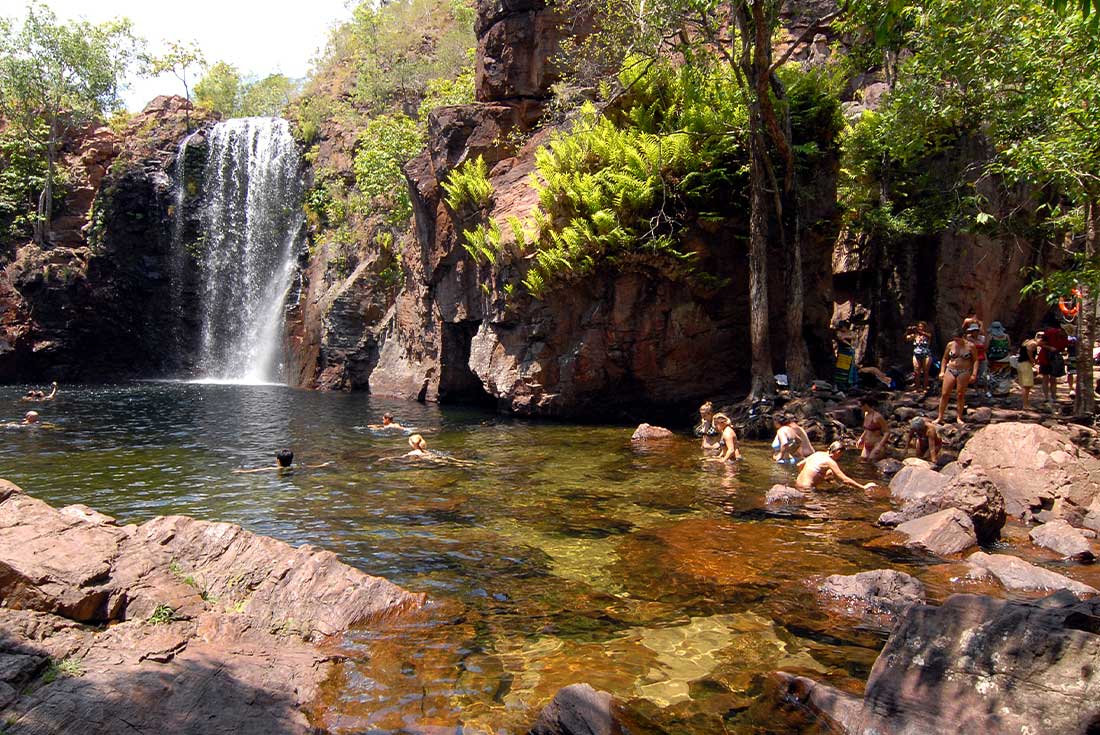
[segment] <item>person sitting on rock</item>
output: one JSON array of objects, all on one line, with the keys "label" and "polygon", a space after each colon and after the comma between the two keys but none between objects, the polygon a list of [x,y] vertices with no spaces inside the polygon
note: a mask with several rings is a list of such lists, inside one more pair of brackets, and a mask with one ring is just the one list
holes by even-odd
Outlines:
[{"label": "person sitting on rock", "polygon": [[[273,471],[281,472],[292,470],[294,454],[292,450],[288,449],[280,449],[275,453],[276,463],[274,466],[250,469],[241,469],[233,470],[233,474],[246,474]],[[329,466],[331,462],[314,465],[306,465],[300,464],[299,467],[305,469],[314,469]]]},{"label": "person sitting on rock", "polygon": [[742,459],[735,432],[731,425],[730,419],[723,413],[716,413],[713,418],[714,428],[721,432],[717,443],[707,445],[704,439],[704,449],[718,452],[716,456],[708,457],[707,460],[719,462],[736,461]]},{"label": "person sitting on rock", "polygon": [[885,457],[887,449],[887,441],[889,437],[889,427],[885,418],[877,409],[876,400],[866,395],[859,402],[864,414],[863,425],[863,431],[857,443],[857,448],[861,449],[861,461],[873,462]]},{"label": "person sitting on rock", "polygon": [[385,412],[382,416],[382,424],[372,424],[368,425],[368,429],[379,430],[398,430],[403,431],[407,430],[405,427],[394,421],[393,413]]},{"label": "person sitting on rock", "polygon": [[837,459],[843,454],[843,442],[835,441],[829,446],[828,451],[817,451],[799,462],[797,466],[800,470],[799,474],[796,480],[795,487],[802,490],[811,490],[831,479],[838,480],[857,489],[870,490],[876,486],[874,482],[861,484],[848,476],[842,471],[837,463]]},{"label": "person sitting on rock", "polygon": [[42,391],[33,389],[28,391],[21,399],[25,401],[48,401],[52,400],[56,397],[58,390],[58,384],[55,380],[51,385],[52,391],[48,394]]},{"label": "person sitting on rock", "polygon": [[794,464],[800,458],[807,457],[815,451],[804,429],[797,424],[792,416],[785,414],[777,414],[774,418],[776,434],[772,441],[773,457],[775,462]]},{"label": "person sitting on rock", "polygon": [[921,417],[917,417],[912,419],[909,425],[908,438],[905,452],[907,456],[911,446],[916,443],[916,457],[929,460],[934,463],[938,460],[939,454],[943,441],[939,434],[938,426],[933,422]]}]

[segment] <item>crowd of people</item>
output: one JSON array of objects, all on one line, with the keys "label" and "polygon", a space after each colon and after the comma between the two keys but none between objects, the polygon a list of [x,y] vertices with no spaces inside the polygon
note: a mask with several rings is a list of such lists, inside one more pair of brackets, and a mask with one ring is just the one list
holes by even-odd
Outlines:
[{"label": "crowd of people", "polygon": [[[859,489],[872,489],[876,484],[872,482],[860,483],[844,473],[837,463],[844,450],[844,442],[834,441],[826,451],[816,451],[805,429],[790,414],[778,413],[772,416],[776,434],[771,443],[773,459],[776,463],[794,465],[798,471],[794,486],[799,489],[809,490],[831,481],[838,481]],[[708,401],[699,407],[700,422],[695,429],[695,434],[700,437],[705,462],[733,462],[743,460],[735,431],[728,416],[722,412],[715,413],[713,403]],[[881,441],[885,442],[885,429],[880,429],[884,435]],[[865,439],[861,439],[861,445],[866,444]]]}]

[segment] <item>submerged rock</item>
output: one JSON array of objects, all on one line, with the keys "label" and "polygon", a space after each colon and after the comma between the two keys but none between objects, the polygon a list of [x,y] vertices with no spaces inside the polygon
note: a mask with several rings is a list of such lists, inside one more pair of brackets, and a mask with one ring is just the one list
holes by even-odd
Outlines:
[{"label": "submerged rock", "polygon": [[908,574],[894,570],[880,569],[849,575],[831,575],[819,585],[818,591],[828,597],[843,599],[854,606],[853,612],[870,613],[897,613],[909,605],[925,602],[925,590],[920,581]]},{"label": "submerged rock", "polygon": [[777,484],[771,487],[767,492],[765,496],[765,503],[770,504],[795,503],[803,501],[809,497],[807,492],[789,486]]},{"label": "submerged rock", "polygon": [[973,576],[980,577],[990,575],[995,577],[1007,590],[1067,590],[1079,596],[1099,594],[1095,588],[1007,554],[989,554],[977,551],[966,559]]},{"label": "submerged rock", "polygon": [[674,433],[670,430],[666,428],[658,426],[654,426],[647,423],[642,423],[636,429],[631,437],[631,441],[640,441],[670,439],[674,437]]},{"label": "submerged rock", "polygon": [[862,699],[808,679],[780,673],[781,693],[827,718],[837,731],[851,735],[916,735],[966,732],[987,735],[1016,735],[1027,732],[1049,735],[1078,735],[1092,731],[1100,720],[1100,618],[1100,600],[1081,602],[1065,591],[1036,602],[1013,602],[976,595],[953,595],[941,606],[913,605],[906,611],[875,664]]},{"label": "submerged rock", "polygon": [[1057,552],[1068,558],[1085,562],[1095,561],[1096,557],[1093,545],[1082,531],[1071,526],[1063,520],[1053,520],[1035,528],[1030,532],[1029,537],[1034,544]]},{"label": "submerged rock", "polygon": [[156,519],[139,526],[118,526],[113,519],[78,506],[59,510],[26,495],[12,484],[0,480],[0,630],[0,713],[14,732],[211,732],[303,734],[314,732],[301,709],[315,698],[335,658],[313,643],[364,620],[375,621],[421,605],[424,598],[344,565],[331,553],[251,534],[232,524],[203,522],[177,516]]}]

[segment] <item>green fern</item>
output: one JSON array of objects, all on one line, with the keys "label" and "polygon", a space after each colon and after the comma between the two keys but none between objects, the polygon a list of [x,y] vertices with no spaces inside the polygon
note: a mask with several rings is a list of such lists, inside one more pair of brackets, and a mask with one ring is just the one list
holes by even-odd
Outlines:
[{"label": "green fern", "polygon": [[488,175],[488,167],[483,157],[479,155],[477,158],[469,160],[451,171],[442,183],[445,194],[445,201],[452,211],[458,212],[467,205],[477,208],[485,208],[490,202],[495,192]]}]

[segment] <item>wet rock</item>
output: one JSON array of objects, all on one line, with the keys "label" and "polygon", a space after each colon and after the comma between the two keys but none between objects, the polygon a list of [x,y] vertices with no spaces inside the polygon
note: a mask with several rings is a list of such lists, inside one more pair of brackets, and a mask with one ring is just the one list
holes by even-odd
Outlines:
[{"label": "wet rock", "polygon": [[621,732],[613,711],[613,698],[609,693],[595,690],[589,684],[574,684],[559,690],[549,704],[541,711],[535,724],[529,731],[527,735],[616,735]]},{"label": "wet rock", "polygon": [[669,429],[658,426],[654,426],[647,423],[642,423],[636,429],[631,437],[631,441],[640,441],[670,439],[674,437],[674,433]]},{"label": "wet rock", "polygon": [[874,665],[862,700],[808,679],[783,674],[781,693],[827,718],[837,731],[851,735],[949,733],[967,732],[988,735],[1018,735],[1025,732],[1064,735],[1087,733],[1100,718],[1100,668],[1095,665],[1100,649],[1100,601],[1079,601],[1064,591],[1035,602],[1014,602],[977,595],[953,595],[941,606],[913,605],[906,611]]},{"label": "wet rock", "polygon": [[775,484],[767,492],[765,496],[765,503],[770,504],[796,503],[801,502],[809,497],[807,493],[796,488],[779,484]]},{"label": "wet rock", "polygon": [[1039,526],[1031,531],[1029,535],[1032,542],[1039,546],[1050,549],[1068,558],[1084,562],[1092,562],[1097,558],[1093,546],[1085,534],[1062,520],[1055,519]]},{"label": "wet rock", "polygon": [[956,508],[949,508],[933,514],[905,522],[897,526],[896,530],[908,536],[905,546],[942,556],[959,553],[977,544],[977,539],[972,521],[966,513]]},{"label": "wet rock", "polygon": [[820,593],[829,597],[840,598],[855,604],[860,608],[876,612],[896,613],[908,605],[925,601],[925,590],[920,581],[908,574],[894,570],[881,569],[849,575],[833,575],[825,579],[818,589]]},{"label": "wet rock", "polygon": [[910,465],[902,468],[892,479],[890,483],[891,498],[905,503],[941,491],[948,482],[948,478],[933,470],[924,467]]},{"label": "wet rock", "polygon": [[1006,423],[986,426],[968,441],[959,457],[959,462],[982,467],[997,486],[1005,501],[1006,513],[1027,522],[1042,510],[1050,510],[1055,518],[1061,518],[1072,524],[1081,524],[1100,491],[1100,486],[1094,478],[1100,478],[1100,461],[1082,452],[1060,433],[1036,424]]},{"label": "wet rock", "polygon": [[875,463],[876,467],[882,475],[889,477],[893,476],[902,470],[904,466],[902,462],[896,459],[890,458],[884,458]]},{"label": "wet rock", "polygon": [[1007,590],[1067,590],[1079,596],[1098,594],[1097,589],[1007,554],[989,554],[982,552],[976,552],[965,559],[970,568],[972,576],[979,577],[990,575],[996,578]]},{"label": "wet rock", "polygon": [[894,415],[899,422],[907,422],[921,414],[918,408],[907,406],[900,406],[894,409]]}]

